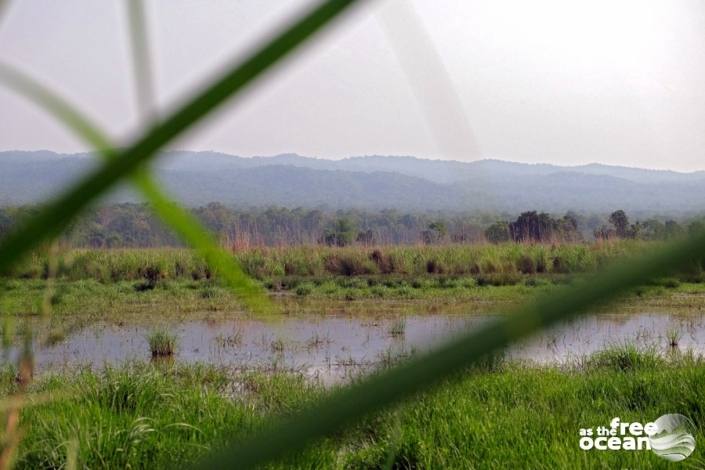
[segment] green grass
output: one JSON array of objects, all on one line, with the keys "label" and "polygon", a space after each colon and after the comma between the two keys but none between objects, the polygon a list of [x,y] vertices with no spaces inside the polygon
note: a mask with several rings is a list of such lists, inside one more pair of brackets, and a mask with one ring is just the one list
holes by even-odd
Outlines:
[{"label": "green grass", "polygon": [[[417,278],[395,278],[391,275],[355,278],[340,277],[306,280],[298,278],[267,284],[273,302],[287,312],[315,312],[322,313],[343,310],[355,313],[394,311],[401,313],[462,312],[491,313],[508,309],[525,301],[535,294],[549,293],[570,280],[564,277],[531,275],[514,285],[479,285],[474,277],[421,276]],[[62,279],[54,282],[50,301],[53,315],[59,323],[68,316],[128,321],[147,316],[165,316],[178,317],[242,311],[242,306],[237,297],[228,287],[215,280],[166,279],[158,281],[152,289],[144,289],[145,281],[140,280],[130,281],[101,282],[91,279],[66,280]],[[638,288],[622,301],[603,308],[613,312],[651,311],[656,312],[691,311],[705,309],[705,283],[667,283],[656,283]],[[47,281],[40,279],[13,279],[5,282],[5,290],[0,299],[0,310],[8,314],[31,317],[41,315]]]},{"label": "green grass", "polygon": [[[702,443],[705,419],[705,364],[690,356],[669,359],[624,348],[602,353],[579,369],[525,368],[511,363],[458,375],[435,390],[392,409],[366,418],[361,424],[275,466],[279,468],[382,468],[390,459],[396,468],[671,468],[651,452],[583,452],[578,447],[578,428],[605,425],[616,415],[626,421],[650,421],[665,413],[679,412],[699,423],[697,441]],[[42,378],[32,388],[32,392],[69,391],[65,399],[27,408],[21,419],[26,432],[20,448],[17,468],[59,467],[65,462],[69,441],[78,441],[78,464],[91,468],[169,468],[193,461],[208,451],[263,427],[274,414],[288,414],[316,400],[325,390],[295,375],[246,374],[233,376],[225,370],[195,366],[183,367],[129,366],[121,369]],[[704,463],[702,445],[686,462],[693,464]],[[14,388],[11,373],[1,375],[2,386],[8,391]],[[631,357],[628,367],[623,367],[625,356]]]},{"label": "green grass", "polygon": [[[261,426],[267,413],[284,411],[295,403],[301,404],[308,399],[307,387],[300,378],[283,376],[268,377],[255,374],[239,377],[236,385],[231,383],[223,371],[205,367],[169,368],[154,366],[133,366],[98,374],[86,371],[73,376],[51,377],[34,386],[34,390],[53,391],[58,395],[69,389],[71,398],[55,400],[45,405],[26,408],[21,417],[28,433],[23,437],[17,468],[59,468],[66,460],[69,442],[78,440],[78,460],[80,468],[171,468],[180,467],[202,455],[212,446],[222,446],[229,440]],[[228,396],[236,386],[243,391],[235,402]]]},{"label": "green grass", "polygon": [[[238,265],[270,291],[295,293],[302,298],[309,296],[351,300],[362,298],[392,298],[421,299],[431,297],[463,297],[465,292],[480,292],[473,287],[520,286],[550,290],[550,286],[568,282],[574,277],[590,273],[620,256],[648,251],[658,247],[659,243],[624,241],[612,243],[548,245],[473,245],[358,247],[338,248],[315,246],[254,249],[234,254]],[[158,249],[71,250],[63,252],[54,262],[56,267],[53,271],[58,281],[95,281],[104,285],[122,285],[133,281],[135,289],[146,291],[165,286],[201,281],[216,281],[217,285],[229,283],[213,272],[194,249]],[[47,254],[34,254],[14,269],[8,279],[46,279],[51,262]],[[681,283],[703,282],[703,266],[692,262],[690,267],[675,275],[651,283],[669,289],[678,289]],[[204,288],[201,294],[205,299],[218,297],[218,289]]]},{"label": "green grass", "polygon": [[[53,316],[59,318],[71,315],[95,318],[122,318],[126,320],[131,316],[157,315],[162,316],[176,316],[200,312],[229,311],[241,311],[241,305],[236,296],[225,286],[214,285],[207,281],[173,281],[160,283],[152,290],[135,289],[135,282],[120,282],[105,284],[90,280],[60,281],[55,283],[56,288],[51,300]],[[30,316],[40,315],[42,310],[41,303],[46,281],[38,280],[20,280],[6,282],[6,291],[0,299],[0,307],[4,312],[17,315]]]},{"label": "green grass", "polygon": [[444,275],[485,277],[488,284],[494,282],[495,277],[528,274],[558,274],[592,272],[618,256],[636,252],[650,245],[638,242],[623,241],[619,243],[536,245],[510,243],[498,245],[487,244],[475,245],[388,246],[370,248],[356,246],[340,248],[320,246],[255,249],[240,254],[239,259],[244,269],[252,276],[263,279],[291,276],[307,277],[326,276],[397,275],[401,276]]},{"label": "green grass", "polygon": [[[619,242],[560,244],[555,245],[503,244],[416,246],[388,246],[373,248],[355,246],[339,248],[316,245],[269,248],[255,248],[233,254],[247,274],[257,279],[274,282],[281,279],[376,276],[388,277],[451,276],[473,276],[479,283],[492,285],[516,283],[527,275],[551,275],[555,276],[593,272],[618,257],[658,248],[663,244],[658,242],[620,241]],[[215,277],[214,273],[196,252],[190,249],[163,248],[159,249],[145,249],[67,250],[59,259],[57,277],[73,280],[93,279],[103,282],[144,279],[148,272],[156,272],[160,279],[201,279]],[[36,253],[12,269],[11,278],[40,278],[46,276],[49,262],[45,254]],[[702,272],[702,267],[695,265],[683,275],[696,279]]]},{"label": "green grass", "polygon": [[147,339],[152,357],[167,357],[172,356],[176,353],[177,337],[169,332],[159,330],[151,332]]},{"label": "green grass", "polygon": [[598,369],[613,370],[617,372],[623,372],[647,369],[652,370],[665,365],[663,358],[653,349],[644,351],[630,344],[626,344],[596,353],[584,361],[583,367],[587,369]]}]

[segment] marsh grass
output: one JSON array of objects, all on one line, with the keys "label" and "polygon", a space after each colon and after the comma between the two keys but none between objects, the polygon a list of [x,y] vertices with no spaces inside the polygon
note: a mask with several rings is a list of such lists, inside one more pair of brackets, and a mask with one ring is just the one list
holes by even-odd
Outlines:
[{"label": "marsh grass", "polygon": [[215,339],[216,343],[221,347],[226,348],[237,348],[241,346],[243,342],[244,335],[242,331],[238,329],[229,335],[218,335]]},{"label": "marsh grass", "polygon": [[147,339],[149,347],[152,357],[169,357],[175,355],[177,344],[177,337],[175,335],[163,330],[157,330],[150,333]]},{"label": "marsh grass", "polygon": [[332,341],[329,336],[319,334],[317,331],[316,333],[309,338],[306,342],[306,348],[310,350],[315,350],[327,345],[331,344]]},{"label": "marsh grass", "polygon": [[[249,275],[257,277],[270,292],[295,293],[299,298],[321,297],[351,301],[376,298],[415,299],[501,300],[504,295],[500,288],[517,287],[508,296],[510,300],[519,295],[550,291],[590,272],[598,266],[625,254],[651,248],[659,243],[627,242],[554,245],[467,245],[333,248],[320,246],[306,247],[255,248],[233,254]],[[208,309],[238,308],[236,299],[222,280],[215,276],[194,250],[186,249],[120,249],[116,250],[70,250],[60,259],[55,269],[54,293],[50,299],[55,312],[66,310],[62,303],[72,305],[82,285],[88,295],[114,297],[114,285],[121,291],[128,281],[137,296],[168,297],[168,292],[191,286],[199,290],[198,295],[208,303],[199,308]],[[39,254],[31,257],[15,270],[11,278],[5,279],[6,290],[12,297],[12,289],[23,281],[42,280],[49,261],[46,255]],[[632,294],[640,296],[654,292],[666,299],[675,298],[671,293],[693,289],[686,279],[691,274],[681,273],[680,277],[660,278],[631,290]],[[356,259],[360,262],[373,262],[368,269],[354,269],[342,272],[326,261],[331,257]],[[548,267],[529,274],[521,266],[527,256]],[[441,267],[429,273],[425,264],[431,258]],[[391,261],[380,268],[374,261],[380,255]],[[553,270],[548,254],[553,259],[560,259],[561,270]],[[197,305],[203,302],[193,298],[183,305]],[[99,299],[84,299],[88,308]],[[25,310],[37,311],[39,306],[24,306]],[[138,297],[132,301],[136,306],[141,303]]]},{"label": "marsh grass", "polygon": [[[455,375],[436,389],[390,410],[370,415],[357,425],[271,466],[277,468],[382,468],[390,457],[396,468],[478,468],[478,461],[489,468],[671,468],[651,452],[584,452],[579,449],[576,438],[579,427],[607,425],[617,411],[624,420],[654,419],[666,412],[679,412],[698,422],[696,441],[702,442],[705,418],[701,404],[705,399],[705,366],[700,358],[685,355],[656,364],[650,352],[620,350],[602,354],[601,358],[580,369],[529,368],[504,361],[500,367],[475,368]],[[50,375],[32,385],[32,393],[71,389],[63,398],[26,409],[24,419],[31,422],[17,452],[17,468],[61,468],[69,458],[68,442],[76,441],[76,460],[81,468],[172,468],[190,463],[208,452],[263,428],[273,414],[292,413],[326,394],[321,385],[294,374],[233,373],[223,369],[204,366],[176,366],[165,368],[137,364],[99,372],[79,371],[66,375]],[[16,388],[11,370],[0,374],[0,384],[7,392]],[[703,460],[703,450],[698,448],[688,460],[696,465]],[[619,367],[625,355],[630,357],[628,368]],[[388,368],[399,362],[390,356]]]},{"label": "marsh grass", "polygon": [[682,337],[682,332],[676,328],[672,328],[667,331],[666,336],[669,348],[673,349],[677,349],[680,341]]},{"label": "marsh grass", "polygon": [[[448,278],[452,276],[475,277],[488,286],[517,281],[528,275],[561,275],[593,272],[610,261],[626,255],[660,247],[660,242],[625,241],[545,245],[537,244],[467,244],[428,246],[420,245],[368,247],[361,246],[331,247],[318,245],[263,248],[253,248],[232,254],[248,275],[264,281],[275,279],[321,279],[333,277],[354,278],[359,276],[380,280],[410,277]],[[196,252],[190,249],[168,248],[140,249],[78,249],[68,251],[59,261],[56,271],[56,278],[70,280],[93,279],[104,283],[129,280],[155,284],[160,280],[186,279],[199,280],[214,278],[214,273]],[[14,267],[10,276],[21,279],[34,279],[44,277],[50,263],[46,253],[36,253]],[[660,280],[664,286],[673,287],[679,279],[673,277]],[[683,272],[683,277],[694,277],[690,267]]]},{"label": "marsh grass", "polygon": [[[641,242],[623,241],[615,243],[536,245],[522,244],[479,245],[397,246],[365,247],[361,246],[342,247],[310,246],[297,246],[274,248],[256,248],[237,254],[238,258],[248,274],[260,279],[267,279],[285,276],[306,278],[328,276],[343,276],[347,277],[377,275],[415,276],[426,275],[484,276],[491,284],[498,274],[558,274],[592,272],[619,256],[638,252],[647,245]],[[527,263],[535,268],[526,269]]]},{"label": "marsh grass", "polygon": [[630,343],[617,345],[596,353],[586,359],[582,367],[588,370],[592,369],[613,370],[619,372],[628,372],[638,370],[656,369],[664,365],[665,360],[662,354],[654,347],[640,348]]},{"label": "marsh grass", "polygon": [[381,370],[389,369],[400,363],[409,357],[409,355],[402,352],[398,351],[394,348],[390,347],[381,352],[377,356],[376,361],[378,369]]},{"label": "marsh grass", "polygon": [[405,317],[394,319],[390,325],[387,330],[388,335],[394,338],[401,338],[405,337],[407,324]]},{"label": "marsh grass", "polygon": [[270,343],[270,347],[271,351],[276,353],[281,354],[284,352],[286,346],[284,340],[280,338],[274,340]]},{"label": "marsh grass", "polygon": [[[193,461],[210,448],[224,445],[228,440],[264,425],[266,414],[284,410],[293,403],[303,404],[309,387],[295,377],[282,376],[272,377],[256,374],[245,374],[233,382],[222,370],[203,366],[165,368],[153,366],[133,365],[118,369],[108,369],[99,373],[84,371],[68,376],[52,376],[34,387],[36,391],[43,391],[70,388],[72,399],[62,399],[24,410],[24,419],[32,423],[21,443],[16,464],[16,468],[63,468],[71,457],[67,443],[77,441],[76,459],[79,468],[176,468]],[[234,388],[243,390],[235,400],[229,396]],[[12,383],[4,382],[5,387],[13,388]]]},{"label": "marsh grass", "polygon": [[43,343],[48,346],[53,346],[63,341],[66,337],[66,332],[64,329],[55,327],[51,329],[47,335],[46,339]]},{"label": "marsh grass", "polygon": [[[442,287],[440,279],[419,278],[402,280],[358,279],[359,283],[350,284],[350,278],[329,278],[317,284],[309,282],[310,292],[305,296],[294,295],[296,288],[285,283],[270,289],[272,300],[290,313],[334,313],[341,310],[356,315],[368,315],[373,311],[382,311],[388,314],[431,313],[441,311],[448,313],[467,313],[467,306],[472,305],[475,312],[490,313],[516,305],[539,293],[551,293],[567,281],[560,279],[528,278],[537,281],[503,286],[476,286],[473,278],[456,278],[452,288],[446,282]],[[75,281],[59,280],[55,282],[56,295],[52,306],[53,316],[62,318],[63,323],[70,316],[77,321],[92,318],[127,321],[137,317],[153,316],[157,310],[161,316],[178,316],[186,314],[201,317],[207,312],[242,312],[242,306],[235,294],[227,288],[211,281],[163,280],[152,290],[136,292],[131,281],[104,283],[89,279]],[[642,288],[639,295],[633,294],[616,303],[595,310],[616,313],[646,311],[670,313],[699,311],[705,307],[705,284],[680,283],[677,288],[662,288],[655,285]],[[10,315],[27,318],[41,315],[41,303],[36,299],[44,290],[46,281],[39,279],[15,279],[5,281],[6,289],[0,300],[0,310]]]}]

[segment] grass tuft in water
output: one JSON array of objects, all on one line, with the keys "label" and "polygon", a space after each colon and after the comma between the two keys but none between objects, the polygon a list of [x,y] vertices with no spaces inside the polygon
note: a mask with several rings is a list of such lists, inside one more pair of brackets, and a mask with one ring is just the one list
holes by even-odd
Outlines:
[{"label": "grass tuft in water", "polygon": [[584,366],[586,370],[595,369],[608,369],[620,372],[632,372],[636,370],[655,369],[663,365],[665,361],[654,348],[641,349],[631,344],[623,344],[614,346],[605,350],[598,352],[587,358]]},{"label": "grass tuft in water", "polygon": [[406,318],[400,318],[395,320],[390,326],[387,331],[389,335],[394,338],[400,338],[404,336],[406,332]]},{"label": "grass tuft in water", "polygon": [[680,330],[673,328],[674,329],[669,329],[666,335],[668,343],[669,349],[677,349],[679,345],[680,340],[682,336],[682,334]]},{"label": "grass tuft in water", "polygon": [[176,350],[177,340],[176,336],[165,331],[158,330],[151,333],[147,338],[152,357],[166,357],[173,356]]}]

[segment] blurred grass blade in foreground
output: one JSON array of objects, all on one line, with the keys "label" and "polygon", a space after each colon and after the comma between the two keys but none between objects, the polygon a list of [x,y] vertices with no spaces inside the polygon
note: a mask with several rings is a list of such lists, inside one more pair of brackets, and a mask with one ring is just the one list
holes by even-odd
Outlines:
[{"label": "blurred grass blade in foreground", "polygon": [[[133,180],[138,188],[151,204],[153,209],[167,225],[171,226],[185,243],[193,246],[214,272],[222,277],[230,287],[249,308],[257,312],[264,313],[272,310],[272,306],[262,286],[245,274],[234,256],[219,247],[215,239],[190,212],[174,202],[163,191],[144,167],[133,174]],[[136,93],[136,102],[141,120],[147,125],[156,120],[153,77],[150,57],[145,6],[141,0],[127,0],[127,7]]]},{"label": "blurred grass blade in foreground", "polygon": [[0,245],[0,273],[8,271],[13,264],[44,240],[57,236],[81,210],[127,175],[138,170],[163,146],[182,133],[237,93],[286,56],[302,43],[357,1],[353,0],[330,0],[321,3],[309,10],[280,34],[212,83],[165,120],[155,126],[125,150],[117,153],[117,157],[110,160],[99,169],[88,175],[71,189],[50,202],[36,215],[6,237]]},{"label": "blurred grass blade in foreground", "polygon": [[318,404],[296,414],[263,432],[201,462],[199,468],[254,468],[300,451],[316,439],[331,435],[358,421],[369,414],[426,390],[515,341],[526,337],[544,327],[573,318],[590,308],[615,299],[620,293],[705,257],[705,233],[700,233],[683,241],[671,244],[664,248],[616,263],[598,275],[579,281],[575,286],[562,288],[548,295],[540,296],[528,305],[503,318],[461,336],[430,352],[410,360],[395,368],[333,393]]},{"label": "blurred grass blade in foreground", "polygon": [[145,7],[142,0],[127,0],[127,12],[131,46],[134,81],[136,90],[136,102],[141,120],[148,125],[150,116],[155,120],[156,116],[155,109],[155,102],[154,83],[150,55]]},{"label": "blurred grass blade in foreground", "polygon": [[[258,283],[245,274],[233,256],[218,246],[217,242],[212,236],[190,212],[174,202],[163,192],[146,170],[141,169],[132,175],[132,181],[137,188],[151,204],[152,208],[159,217],[178,234],[181,240],[195,248],[199,254],[208,264],[240,297],[246,306],[257,312],[268,312],[273,310],[264,290]],[[0,64],[0,83],[30,100],[47,112],[95,150],[102,157],[107,160],[119,158],[107,134],[94,125],[84,114],[46,86],[10,66]]]}]

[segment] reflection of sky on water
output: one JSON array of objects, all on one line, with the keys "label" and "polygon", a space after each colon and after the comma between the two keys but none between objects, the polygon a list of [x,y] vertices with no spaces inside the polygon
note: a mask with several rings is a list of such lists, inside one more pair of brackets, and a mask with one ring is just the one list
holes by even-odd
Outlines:
[{"label": "reflection of sky on water", "polygon": [[[261,321],[239,315],[215,321],[207,320],[174,322],[169,330],[178,336],[178,348],[175,360],[182,363],[206,363],[241,369],[296,370],[326,378],[345,377],[383,364],[393,358],[421,351],[466,328],[473,328],[496,317],[488,315],[440,315],[384,316],[288,316],[278,321]],[[554,327],[512,348],[508,357],[542,364],[567,363],[615,344],[631,343],[641,347],[668,348],[668,332],[677,331],[679,348],[705,353],[705,315],[685,315],[645,314],[617,315],[601,314],[583,318],[571,324]],[[151,359],[146,337],[156,327],[147,321],[137,324],[93,323],[72,334],[57,345],[36,349],[36,367],[42,371],[59,371],[65,368],[88,365],[94,368],[132,361],[146,361]]]}]

